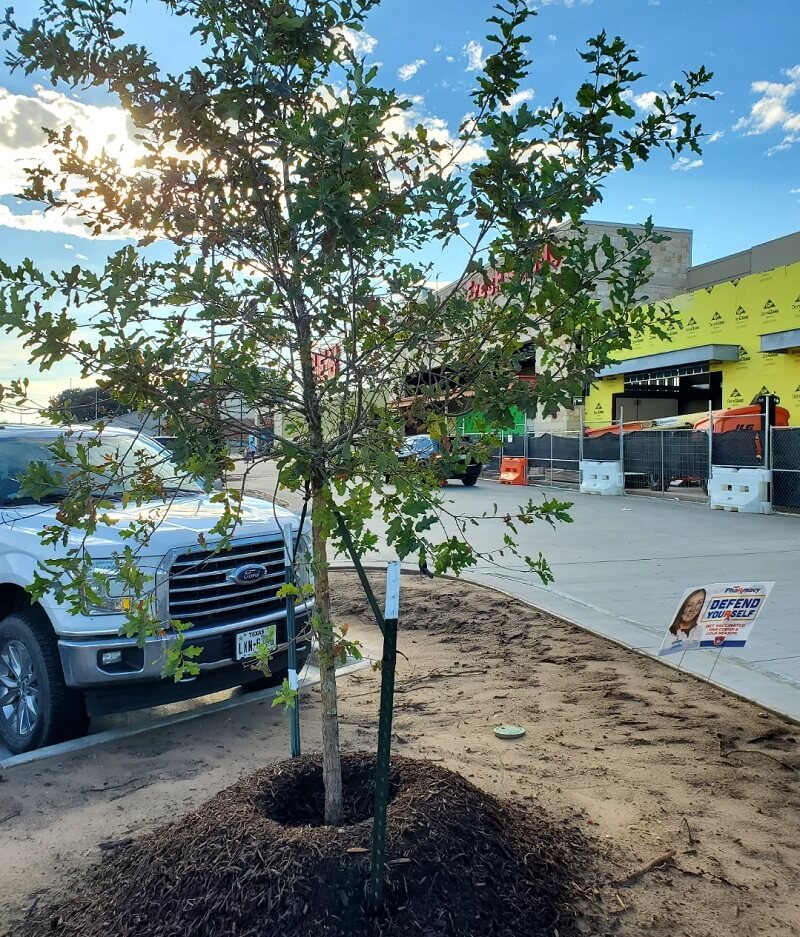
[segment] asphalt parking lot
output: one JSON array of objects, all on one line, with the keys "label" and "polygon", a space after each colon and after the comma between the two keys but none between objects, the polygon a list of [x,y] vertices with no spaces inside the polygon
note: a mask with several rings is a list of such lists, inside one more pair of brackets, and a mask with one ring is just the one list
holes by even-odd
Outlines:
[{"label": "asphalt parking lot", "polygon": [[[773,580],[776,585],[745,649],[722,652],[698,651],[686,654],[680,666],[764,706],[800,720],[800,630],[797,625],[797,578],[800,567],[800,518],[779,515],[763,516],[712,511],[705,505],[658,499],[597,497],[566,490],[508,487],[484,478],[472,489],[451,481],[445,491],[449,511],[478,517],[478,525],[470,528],[473,546],[482,553],[499,548],[505,528],[501,521],[479,517],[495,503],[501,516],[527,499],[557,496],[573,502],[571,524],[560,524],[554,529],[541,522],[519,530],[522,553],[546,555],[555,576],[555,583],[546,587],[517,561],[481,562],[464,574],[468,579],[500,589],[581,626],[647,654],[656,653],[684,588],[712,581]],[[204,713],[209,706],[236,705],[237,690],[209,698],[95,720],[90,728],[97,741],[142,731],[156,721],[193,718]],[[268,462],[257,465],[248,475],[247,492],[272,497],[277,490],[274,466]],[[376,518],[372,526],[382,539],[368,560],[378,565],[396,557],[383,541],[383,524]],[[298,496],[280,491],[277,498],[292,509],[300,509]],[[491,641],[491,621],[475,621],[476,633]],[[0,764],[9,756],[0,745]],[[452,529],[452,522],[445,521],[443,530]]]},{"label": "asphalt parking lot", "polygon": [[[573,522],[552,528],[541,523],[519,529],[524,554],[545,553],[556,579],[546,588],[518,562],[480,563],[465,574],[467,578],[499,588],[595,632],[651,655],[656,653],[684,588],[709,581],[774,580],[775,586],[746,648],[721,652],[696,651],[684,656],[681,668],[712,679],[729,690],[789,716],[800,719],[800,630],[797,623],[797,584],[800,567],[800,518],[776,514],[769,516],[713,511],[705,504],[666,499],[580,495],[577,491],[535,487],[508,487],[483,477],[473,489],[451,481],[445,491],[450,511],[479,516],[496,502],[500,514],[511,513],[522,500],[556,496],[573,502]],[[500,547],[504,527],[500,521],[479,519],[477,526],[470,528],[473,546],[482,553]],[[268,493],[275,490],[275,472],[270,462],[255,467],[247,487]],[[369,558],[374,563],[396,558],[383,544]],[[490,634],[491,622],[476,622],[476,630]],[[293,508],[300,502],[290,493],[279,494]],[[384,527],[377,518],[372,527],[381,535]],[[452,523],[444,520],[444,528],[452,531]]]}]

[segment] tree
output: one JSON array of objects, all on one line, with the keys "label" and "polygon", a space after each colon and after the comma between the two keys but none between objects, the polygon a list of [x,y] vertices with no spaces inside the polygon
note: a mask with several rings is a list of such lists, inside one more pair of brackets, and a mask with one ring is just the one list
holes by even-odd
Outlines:
[{"label": "tree", "polygon": [[131,412],[131,408],[121,403],[110,395],[108,391],[96,385],[92,387],[69,388],[62,391],[49,400],[49,409],[55,413],[69,415],[75,422],[96,422],[101,419],[106,419]]},{"label": "tree", "polygon": [[[326,821],[340,823],[342,808],[334,663],[350,645],[331,620],[328,569],[332,548],[359,561],[377,540],[369,519],[381,515],[399,557],[417,557],[438,572],[460,571],[479,560],[467,537],[473,517],[448,515],[435,471],[398,463],[396,452],[405,418],[392,401],[405,397],[414,420],[438,439],[449,434],[452,415],[475,408],[502,426],[513,406],[549,414],[568,403],[616,351],[646,331],[664,335],[672,310],[636,299],[648,279],[648,245],[658,239],[649,220],[642,235],[623,230],[624,246],[589,244],[579,222],[610,173],[648,159],[656,149],[699,151],[700,128],[690,111],[711,76],[704,69],[688,72],[638,121],[627,98],[640,79],[636,55],[621,39],[599,34],[582,54],[588,75],[572,109],[559,99],[539,109],[510,105],[530,69],[526,30],[534,14],[523,0],[501,0],[490,19],[489,53],[472,94],[473,110],[453,136],[415,114],[412,103],[380,85],[378,68],[360,60],[356,38],[376,0],[161,0],[202,43],[202,60],[182,74],[168,74],[145,48],[125,40],[131,3],[111,0],[42,0],[40,16],[27,25],[7,16],[8,65],[72,87],[102,86],[118,98],[136,128],[140,157],[134,170],[68,130],[49,134],[50,163],[31,169],[25,198],[80,216],[93,234],[133,234],[139,241],[110,255],[101,274],[79,267],[45,274],[32,263],[0,266],[0,322],[24,337],[41,369],[70,358],[134,408],[169,418],[183,467],[209,487],[230,463],[214,432],[225,398],[239,394],[250,408],[280,412],[293,431],[274,435],[282,485],[303,492],[310,507],[322,697]],[[92,572],[73,536],[107,522],[108,499],[97,495],[89,442],[83,459],[63,445],[58,455],[78,480],[46,537],[63,547],[35,584],[76,603]],[[504,517],[503,551],[515,551],[516,524],[565,519],[568,505],[554,499],[522,504],[514,517]],[[448,292],[425,291],[438,252],[459,250],[464,271]],[[134,557],[152,530],[137,526],[118,562],[119,577],[140,591],[145,588]],[[239,503],[235,493],[214,494],[224,510],[215,531],[222,550],[235,534]],[[138,501],[167,495],[141,471],[126,478],[127,497]],[[160,627],[142,599],[130,611],[129,632],[142,635]],[[502,295],[472,300],[463,288],[470,279],[494,284],[502,273]],[[536,350],[536,385],[517,376],[532,344]],[[188,651],[171,657],[172,672],[183,675],[195,665]],[[523,559],[546,582],[551,574],[542,555]],[[607,280],[609,300],[601,306],[590,295],[598,279]],[[156,240],[174,245],[167,261],[147,249]],[[84,309],[96,310],[90,329],[77,330]],[[30,489],[44,490],[48,480],[34,471]],[[457,438],[445,460],[455,464],[462,446]],[[25,396],[19,381],[4,389],[7,396]],[[103,467],[106,476],[126,470],[114,462]],[[361,576],[370,602],[380,616],[366,576]]]}]

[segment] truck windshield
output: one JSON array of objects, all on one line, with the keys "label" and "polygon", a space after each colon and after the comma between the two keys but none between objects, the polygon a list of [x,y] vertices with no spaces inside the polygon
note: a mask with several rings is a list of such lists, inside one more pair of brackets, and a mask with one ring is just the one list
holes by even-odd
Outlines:
[{"label": "truck windshield", "polygon": [[[0,504],[4,506],[38,503],[52,503],[62,499],[70,485],[69,476],[75,471],[73,467],[60,461],[49,447],[59,438],[59,434],[1,432],[0,437]],[[171,461],[168,451],[146,438],[117,433],[105,432],[99,444],[88,449],[88,457],[92,465],[98,467],[97,495],[114,499],[120,496],[142,465],[146,465],[156,480],[160,482],[171,497],[177,494],[198,494],[202,489],[194,480],[179,471]],[[37,499],[21,491],[21,478],[33,462],[45,462],[55,476],[63,478],[63,484]],[[68,451],[75,452],[79,446],[87,446],[89,436],[76,435],[63,439]],[[102,468],[108,461],[108,457],[121,463],[121,467],[104,472]]]}]

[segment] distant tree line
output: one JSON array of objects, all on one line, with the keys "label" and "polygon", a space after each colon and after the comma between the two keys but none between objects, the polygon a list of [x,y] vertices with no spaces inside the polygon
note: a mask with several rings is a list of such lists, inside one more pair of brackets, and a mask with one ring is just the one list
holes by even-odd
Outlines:
[{"label": "distant tree line", "polygon": [[60,414],[68,413],[76,422],[93,422],[99,419],[114,417],[131,412],[131,408],[115,399],[108,390],[95,386],[65,389],[50,399],[49,404],[50,410]]}]

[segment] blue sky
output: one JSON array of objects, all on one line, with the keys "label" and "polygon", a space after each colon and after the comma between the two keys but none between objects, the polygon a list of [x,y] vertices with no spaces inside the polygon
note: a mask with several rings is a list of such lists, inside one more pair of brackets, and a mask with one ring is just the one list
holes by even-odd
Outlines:
[{"label": "blue sky", "polygon": [[[694,230],[694,263],[700,263],[800,229],[800,18],[797,0],[769,0],[758,5],[748,0],[538,0],[539,15],[533,22],[533,73],[523,87],[533,105],[548,103],[556,95],[570,100],[585,74],[577,52],[587,38],[602,30],[623,36],[639,53],[642,78],[634,103],[643,113],[649,103],[648,93],[664,89],[683,70],[704,64],[716,74],[712,86],[717,100],[700,105],[701,122],[709,135],[701,162],[693,156],[677,164],[665,153],[629,173],[618,173],[609,181],[602,204],[594,208],[590,218],[635,224],[651,213],[657,224]],[[361,41],[368,59],[381,63],[382,80],[414,98],[419,117],[442,120],[454,131],[470,106],[469,93],[481,55],[491,3],[486,0],[387,0],[371,17]],[[14,199],[23,162],[36,156],[39,125],[69,121],[125,137],[123,116],[98,88],[85,93],[43,87],[42,77],[0,73],[0,256],[12,262],[29,255],[46,267],[98,262],[121,242],[91,240],[64,222],[16,217],[31,210]],[[147,42],[162,63],[174,71],[190,64],[196,50],[181,40],[184,24],[167,23],[157,3],[135,0],[135,39]],[[7,342],[0,354],[0,382],[19,372],[19,355]],[[16,0],[21,19],[38,6],[35,0]]]},{"label": "blue sky", "polygon": [[[591,215],[597,220],[637,222],[651,212],[657,224],[694,229],[694,263],[700,263],[800,229],[800,68],[793,78],[785,73],[800,65],[800,14],[797,0],[770,0],[759,5],[747,0],[599,0],[592,2],[554,0],[539,3],[539,15],[533,22],[533,74],[527,87],[534,91],[533,104],[573,95],[585,73],[577,52],[587,37],[602,30],[622,36],[640,55],[640,70],[648,75],[641,83],[639,103],[646,106],[646,92],[661,90],[683,70],[704,64],[716,74],[712,86],[718,98],[699,107],[703,127],[715,141],[706,143],[700,167],[678,169],[666,153],[630,173],[618,173],[608,185],[603,202]],[[426,110],[454,123],[465,113],[470,79],[464,50],[470,41],[480,41],[482,15],[488,5],[481,2],[404,0],[385,4],[369,25],[378,42],[373,54],[396,81],[402,65],[425,60],[413,76],[397,84],[410,95],[424,95]],[[797,142],[776,151],[792,135]]]}]

